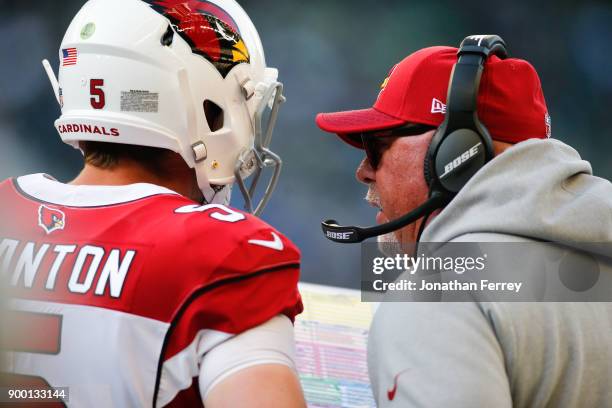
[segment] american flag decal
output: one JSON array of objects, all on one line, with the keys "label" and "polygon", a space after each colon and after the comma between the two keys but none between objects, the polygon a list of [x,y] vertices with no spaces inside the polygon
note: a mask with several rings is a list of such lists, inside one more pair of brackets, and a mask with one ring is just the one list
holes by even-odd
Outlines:
[{"label": "american flag decal", "polygon": [[62,66],[67,66],[76,65],[77,61],[77,49],[75,48],[65,48],[67,49],[62,49]]}]

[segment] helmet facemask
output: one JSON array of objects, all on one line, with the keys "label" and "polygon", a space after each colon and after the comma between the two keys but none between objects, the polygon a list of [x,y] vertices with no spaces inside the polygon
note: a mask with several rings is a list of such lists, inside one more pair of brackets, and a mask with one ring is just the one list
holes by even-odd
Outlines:
[{"label": "helmet facemask", "polygon": [[[237,160],[234,171],[235,179],[243,196],[246,211],[259,216],[267,204],[277,184],[282,167],[282,161],[280,157],[269,149],[280,106],[286,100],[282,94],[283,88],[282,83],[274,81],[266,90],[262,97],[254,116],[254,146],[242,152]],[[257,188],[265,169],[270,169],[272,173],[261,198],[255,205],[253,203]],[[246,178],[251,178],[250,183],[247,187]]]}]

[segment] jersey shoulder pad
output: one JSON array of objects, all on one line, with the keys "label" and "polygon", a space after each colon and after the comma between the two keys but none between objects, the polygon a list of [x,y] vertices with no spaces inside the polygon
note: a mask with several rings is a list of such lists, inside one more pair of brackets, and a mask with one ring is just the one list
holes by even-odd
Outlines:
[{"label": "jersey shoulder pad", "polygon": [[281,268],[288,265],[299,265],[300,259],[300,253],[296,245],[283,234],[276,229],[257,217],[236,209],[218,204],[199,205],[191,203],[186,205],[180,205],[175,209],[171,224],[179,226],[180,240],[184,246],[184,251],[191,255],[191,261],[197,264],[205,263],[216,270],[217,278],[219,274],[230,275],[249,273],[271,268]]}]

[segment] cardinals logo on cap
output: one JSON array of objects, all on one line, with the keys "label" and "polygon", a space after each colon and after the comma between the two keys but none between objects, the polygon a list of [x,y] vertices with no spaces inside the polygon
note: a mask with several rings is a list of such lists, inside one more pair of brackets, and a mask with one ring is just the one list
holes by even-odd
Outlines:
[{"label": "cardinals logo on cap", "polygon": [[383,92],[388,84],[391,77],[391,76],[399,64],[395,64],[390,70],[387,76],[384,80],[380,86],[380,90],[379,93],[378,98],[380,98],[380,96]]},{"label": "cardinals logo on cap", "polygon": [[150,5],[156,11],[169,19],[176,33],[182,37],[191,47],[193,52],[204,57],[214,65],[224,78],[235,65],[245,62],[250,62],[250,56],[236,23],[228,13],[217,5],[205,0],[142,0]]},{"label": "cardinals logo on cap", "polygon": [[38,225],[45,230],[48,235],[57,230],[63,230],[65,226],[65,214],[61,211],[57,209],[50,208],[44,205],[40,205],[38,212]]}]

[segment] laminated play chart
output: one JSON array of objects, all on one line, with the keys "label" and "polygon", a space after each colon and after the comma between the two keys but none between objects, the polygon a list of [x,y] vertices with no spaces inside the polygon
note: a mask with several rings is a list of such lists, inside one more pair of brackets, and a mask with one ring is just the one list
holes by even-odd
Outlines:
[{"label": "laminated play chart", "polygon": [[296,340],[297,362],[301,382],[309,408],[332,408],[375,407],[367,371],[366,350],[368,332],[376,305],[371,303],[362,303],[360,292],[356,290],[304,283],[299,283],[305,309],[303,313],[297,317],[295,326]]}]

